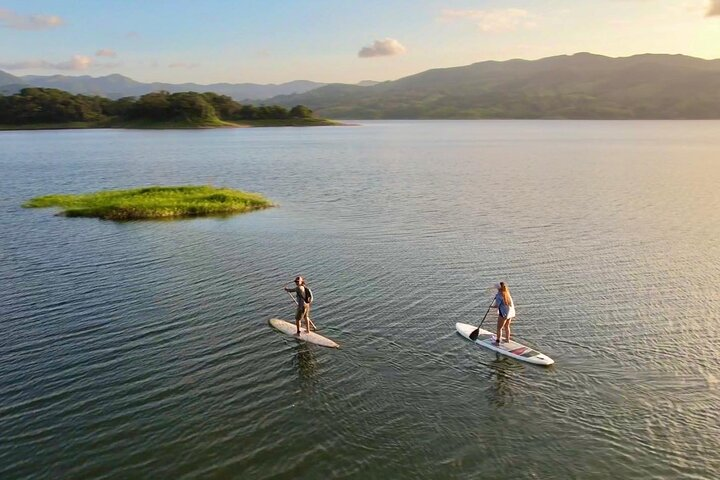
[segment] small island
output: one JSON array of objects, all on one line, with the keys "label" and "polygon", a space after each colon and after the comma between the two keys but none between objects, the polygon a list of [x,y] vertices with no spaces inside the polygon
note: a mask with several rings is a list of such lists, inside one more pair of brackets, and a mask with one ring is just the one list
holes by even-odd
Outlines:
[{"label": "small island", "polygon": [[310,109],[299,104],[290,109],[277,105],[266,105],[256,106],[238,103],[229,96],[209,92],[203,93],[189,92],[171,93],[164,91],[149,93],[138,98],[126,97],[114,100],[99,96],[75,95],[61,90],[49,88],[24,88],[17,94],[5,96],[0,94],[0,130],[57,129],[80,128],[134,128],[149,129],[290,126],[324,126],[341,125],[337,122],[316,117]]},{"label": "small island", "polygon": [[27,208],[59,207],[64,209],[63,215],[70,217],[94,217],[110,220],[129,220],[160,219],[237,214],[272,207],[273,203],[259,194],[209,186],[151,186],[137,189],[103,191],[86,194],[68,195],[50,195],[33,198],[22,205]]}]

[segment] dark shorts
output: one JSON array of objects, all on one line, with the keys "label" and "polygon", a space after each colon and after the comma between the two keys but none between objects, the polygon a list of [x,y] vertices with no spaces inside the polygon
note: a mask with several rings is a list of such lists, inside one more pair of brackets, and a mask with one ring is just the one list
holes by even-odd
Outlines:
[{"label": "dark shorts", "polygon": [[302,319],[306,319],[309,311],[309,304],[305,304],[304,306],[300,306],[300,305],[297,307],[295,316],[295,320],[298,321]]}]

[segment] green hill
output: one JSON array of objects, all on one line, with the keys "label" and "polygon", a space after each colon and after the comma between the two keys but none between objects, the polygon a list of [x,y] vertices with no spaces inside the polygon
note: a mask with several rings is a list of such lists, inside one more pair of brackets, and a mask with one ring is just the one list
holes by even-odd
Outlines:
[{"label": "green hill", "polygon": [[337,84],[325,86],[303,94],[273,97],[270,102],[282,105],[305,104],[321,116],[333,118],[382,119],[445,118],[449,119],[514,118],[635,119],[688,119],[720,118],[720,60],[706,60],[679,55],[646,54],[622,58],[614,58],[584,53],[568,56],[557,56],[534,61],[520,60],[483,62],[461,67],[431,70],[397,80],[366,87]]}]

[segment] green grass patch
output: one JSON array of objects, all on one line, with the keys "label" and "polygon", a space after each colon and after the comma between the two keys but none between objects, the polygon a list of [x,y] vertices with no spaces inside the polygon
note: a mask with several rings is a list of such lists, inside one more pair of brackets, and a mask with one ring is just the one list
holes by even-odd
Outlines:
[{"label": "green grass patch", "polygon": [[234,214],[272,207],[272,202],[260,195],[226,188],[218,188],[210,186],[153,186],[127,190],[115,190],[73,195],[49,195],[33,198],[22,205],[27,208],[61,207],[67,217],[94,217],[111,220],[159,219]]}]

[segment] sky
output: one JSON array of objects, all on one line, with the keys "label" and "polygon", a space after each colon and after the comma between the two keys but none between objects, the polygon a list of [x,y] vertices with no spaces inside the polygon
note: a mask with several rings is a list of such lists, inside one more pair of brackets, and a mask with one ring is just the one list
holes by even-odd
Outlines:
[{"label": "sky", "polygon": [[616,57],[647,53],[683,54],[708,59],[720,58],[720,0],[507,0],[503,1],[397,0],[0,0],[0,70],[16,75],[83,75],[100,76],[118,73],[143,82],[194,83],[281,83],[296,80],[350,83],[393,80],[434,68],[454,67],[488,60],[535,59],[551,56],[587,52]]}]

